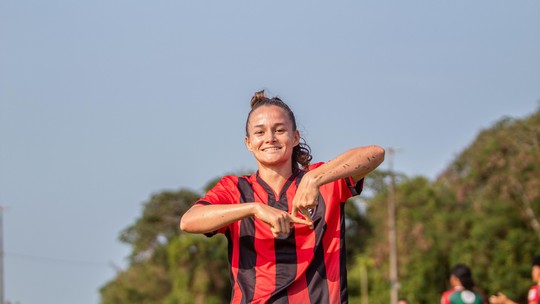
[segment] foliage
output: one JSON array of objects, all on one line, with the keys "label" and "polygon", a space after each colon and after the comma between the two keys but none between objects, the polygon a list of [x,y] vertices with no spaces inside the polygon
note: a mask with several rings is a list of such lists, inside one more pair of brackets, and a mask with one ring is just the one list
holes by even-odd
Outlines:
[{"label": "foliage", "polygon": [[192,203],[198,199],[201,195],[186,189],[183,189],[177,192],[166,191],[152,196],[148,202],[144,205],[144,210],[142,216],[132,225],[123,231],[120,236],[120,240],[131,245],[132,249],[131,259],[142,260],[152,255],[154,250],[162,244],[167,244],[178,235],[178,224],[182,214],[186,212],[191,207]]},{"label": "foliage", "polygon": [[[477,138],[449,167],[436,181],[432,182],[420,177],[398,180],[396,191],[399,277],[401,285],[400,294],[414,303],[433,303],[438,301],[442,292],[448,288],[449,268],[458,263],[465,263],[471,266],[479,291],[486,296],[501,290],[516,301],[524,301],[530,280],[530,262],[533,255],[540,254],[538,232],[535,227],[540,209],[540,111],[522,120],[503,119],[491,128],[480,133]],[[389,302],[388,263],[389,254],[386,203],[388,199],[388,191],[384,189],[370,201],[367,215],[373,227],[373,234],[369,241],[365,255],[373,261],[373,265],[369,270],[369,300],[376,303]],[[355,263],[352,268],[361,267]]]},{"label": "foliage", "polygon": [[171,282],[167,269],[158,264],[152,263],[136,263],[131,265],[129,269],[118,274],[114,281],[109,283],[101,289],[101,304],[133,303],[134,304],[157,303],[161,303],[164,298],[171,290]]},{"label": "foliage", "polygon": [[215,303],[228,303],[231,290],[229,280],[227,249],[227,243],[225,238],[221,236],[217,236],[210,238],[198,235],[181,234],[180,237],[173,240],[168,248],[169,254],[169,266],[171,270],[171,276],[173,280],[173,290],[164,303],[168,304]]}]

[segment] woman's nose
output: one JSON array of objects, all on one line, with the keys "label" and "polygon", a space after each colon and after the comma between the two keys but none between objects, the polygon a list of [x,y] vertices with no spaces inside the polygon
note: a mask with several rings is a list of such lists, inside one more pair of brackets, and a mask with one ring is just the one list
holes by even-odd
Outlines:
[{"label": "woman's nose", "polygon": [[267,142],[274,142],[276,140],[275,133],[273,132],[268,132],[266,137],[265,140]]}]

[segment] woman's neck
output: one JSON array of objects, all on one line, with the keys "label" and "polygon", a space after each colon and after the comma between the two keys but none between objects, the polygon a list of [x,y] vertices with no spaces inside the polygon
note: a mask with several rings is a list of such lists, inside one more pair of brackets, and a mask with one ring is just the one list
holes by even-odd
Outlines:
[{"label": "woman's neck", "polygon": [[292,167],[271,168],[263,166],[259,166],[258,170],[258,174],[260,178],[261,178],[273,189],[275,193],[279,194],[283,186],[292,174]]}]

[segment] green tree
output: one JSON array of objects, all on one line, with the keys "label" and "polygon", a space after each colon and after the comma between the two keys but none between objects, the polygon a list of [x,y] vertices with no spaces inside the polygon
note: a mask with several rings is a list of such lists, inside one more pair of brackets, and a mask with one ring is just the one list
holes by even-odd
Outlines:
[{"label": "green tree", "polygon": [[[538,111],[525,119],[503,119],[491,128],[481,132],[473,143],[465,150],[434,183],[422,177],[399,180],[396,191],[400,293],[415,303],[433,303],[438,301],[441,294],[448,286],[449,269],[455,264],[463,262],[471,266],[478,286],[485,295],[499,291],[503,291],[516,300],[523,301],[530,283],[530,261],[533,254],[538,254],[539,240],[536,226],[540,205],[540,114]],[[378,304],[389,301],[387,218],[386,203],[388,196],[383,186],[370,202],[367,216],[373,228],[373,235],[368,244],[366,254],[373,262],[373,266],[368,269],[370,281],[369,300]]]},{"label": "green tree", "polygon": [[181,216],[201,195],[186,189],[175,192],[165,191],[154,195],[145,203],[142,216],[132,225],[124,230],[119,237],[121,241],[131,245],[132,251],[129,257],[130,264],[128,269],[119,273],[115,278],[101,289],[101,303],[106,304],[113,303],[117,304],[128,303],[132,304],[141,303],[162,303],[173,290],[173,276],[170,265],[169,248],[174,240],[178,238],[178,224]]}]

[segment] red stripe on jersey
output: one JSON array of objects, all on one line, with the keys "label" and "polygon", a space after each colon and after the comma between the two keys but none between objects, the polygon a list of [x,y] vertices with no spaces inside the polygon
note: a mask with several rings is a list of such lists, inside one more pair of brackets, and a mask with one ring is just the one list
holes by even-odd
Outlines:
[{"label": "red stripe on jersey", "polygon": [[[325,261],[328,287],[329,291],[329,303],[340,303],[341,287],[340,289],[341,283],[340,250],[342,237],[341,230],[341,219],[343,215],[341,213],[341,205],[344,201],[335,202],[339,206],[330,206],[332,211],[324,213],[326,222],[329,227],[335,227],[335,229],[328,229],[323,238],[323,242],[325,250],[324,263]],[[333,189],[336,184],[332,183],[333,184],[326,184],[320,188],[327,187],[332,189],[322,189],[324,193],[337,193],[343,196],[343,191],[349,188],[341,189]],[[340,215],[336,217],[336,213]]]}]

